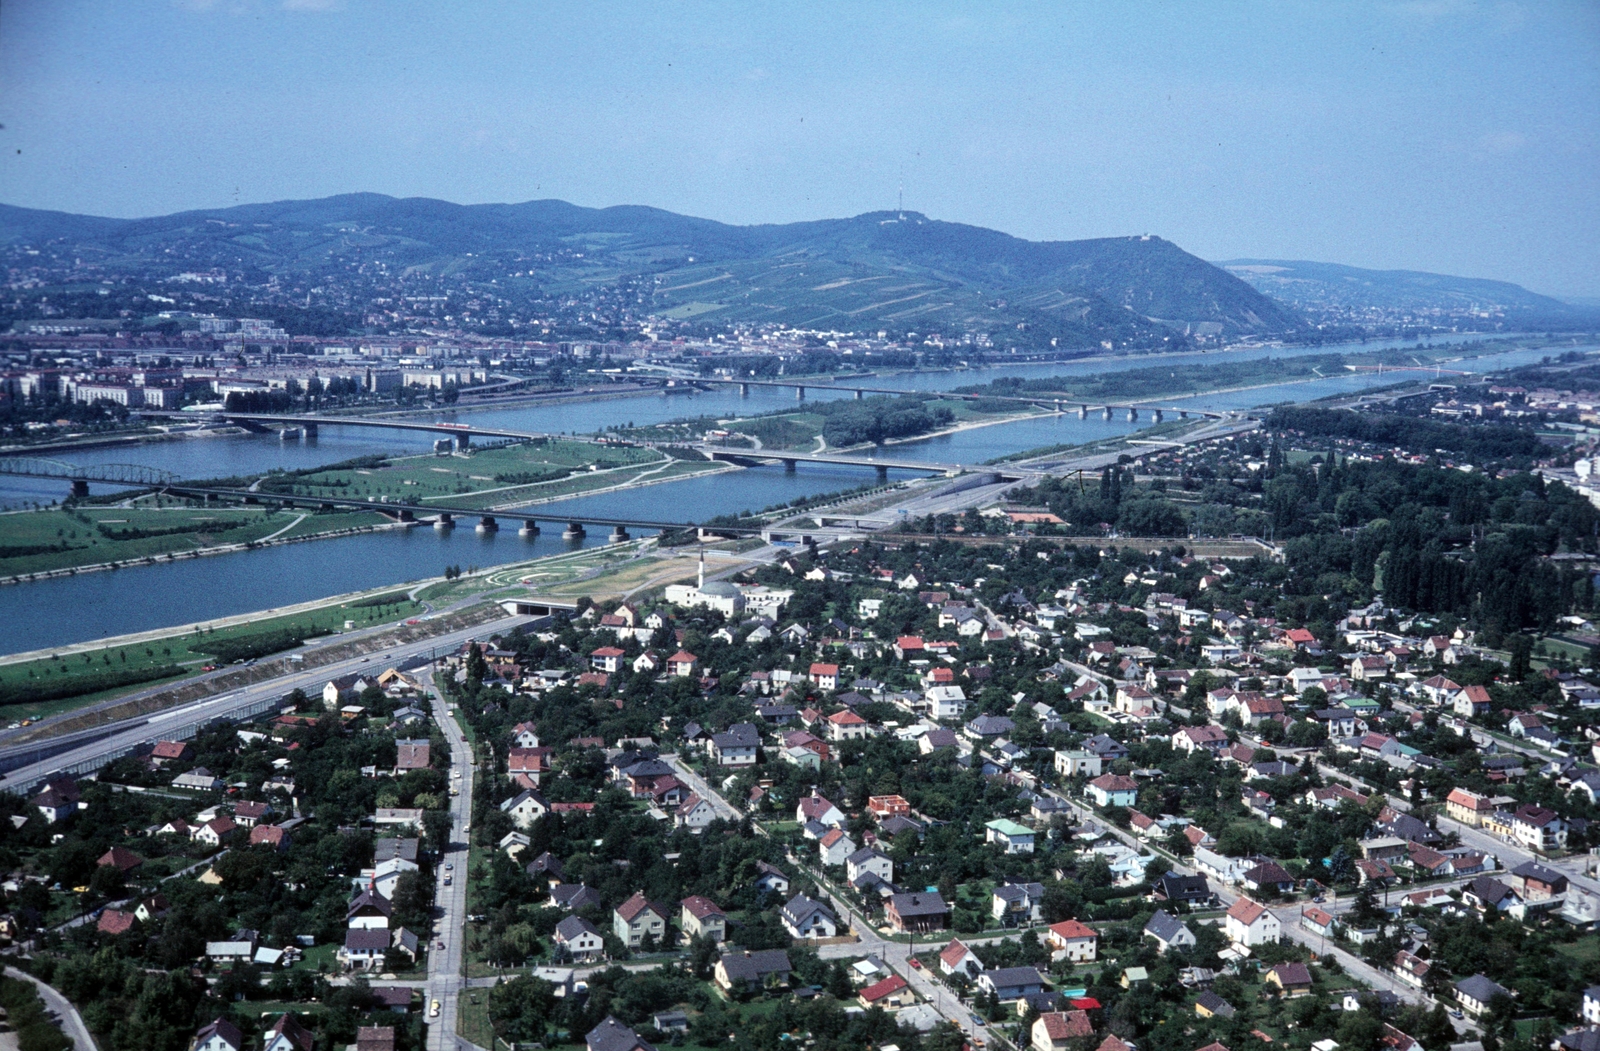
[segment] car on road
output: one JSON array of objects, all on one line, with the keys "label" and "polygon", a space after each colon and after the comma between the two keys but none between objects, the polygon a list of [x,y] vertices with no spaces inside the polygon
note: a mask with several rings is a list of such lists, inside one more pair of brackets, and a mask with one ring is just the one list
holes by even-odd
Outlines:
[{"label": "car on road", "polygon": [[446,871],[453,871],[453,862],[446,862],[445,867],[444,865]]},{"label": "car on road", "polygon": [[449,874],[446,874],[443,881],[445,886],[451,886],[453,877]]},{"label": "car on road", "polygon": [[912,956],[909,961],[911,967],[918,969],[921,969],[923,965],[920,960]]},{"label": "car on road", "polygon": [[431,1017],[436,1017],[440,1014],[441,1004],[438,999],[434,999],[431,1003],[429,1013]]},{"label": "car on road", "polygon": [[442,950],[445,948],[445,942],[441,939],[436,942],[436,948]]}]

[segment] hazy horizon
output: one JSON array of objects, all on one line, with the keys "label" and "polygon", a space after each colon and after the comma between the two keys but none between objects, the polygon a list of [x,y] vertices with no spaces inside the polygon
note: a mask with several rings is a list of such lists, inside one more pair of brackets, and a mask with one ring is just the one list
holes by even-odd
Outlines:
[{"label": "hazy horizon", "polygon": [[1584,2],[1531,6],[1458,2],[1206,5],[1193,8],[924,6],[761,8],[700,4],[665,11],[620,5],[531,10],[508,4],[461,10],[316,0],[61,5],[21,0],[0,12],[0,200],[22,206],[125,218],[358,191],[475,204],[557,198],[590,207],[638,204],[739,225],[842,217],[895,207],[902,185],[906,209],[1039,241],[1156,234],[1205,259],[1293,259],[1504,280],[1553,296],[1600,296],[1600,9]]}]

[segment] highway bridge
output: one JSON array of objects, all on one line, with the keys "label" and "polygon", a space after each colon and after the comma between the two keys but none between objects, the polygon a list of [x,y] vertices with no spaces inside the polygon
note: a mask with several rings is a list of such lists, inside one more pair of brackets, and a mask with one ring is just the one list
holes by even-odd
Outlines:
[{"label": "highway bridge", "polygon": [[968,469],[966,465],[844,455],[829,455],[818,453],[804,453],[776,450],[735,449],[706,444],[694,446],[709,458],[748,466],[754,464],[780,461],[790,470],[798,463],[833,464],[876,469],[880,477],[886,477],[888,469],[896,469],[931,474],[957,475]]},{"label": "highway bridge", "polygon": [[177,481],[178,476],[171,472],[143,465],[114,463],[110,464],[82,465],[41,457],[17,456],[0,457],[0,475],[10,475],[62,479],[72,482],[72,496],[87,496],[90,482],[142,487],[162,486]]},{"label": "highway bridge", "polygon": [[254,490],[171,484],[161,487],[161,492],[184,497],[292,508],[363,510],[385,514],[401,522],[431,521],[436,529],[451,529],[461,520],[477,519],[476,530],[483,533],[498,532],[501,520],[521,523],[519,533],[529,537],[540,535],[539,522],[567,523],[562,538],[577,541],[587,535],[586,526],[611,527],[610,542],[621,542],[631,539],[628,528],[662,531],[697,529],[706,534],[737,536],[761,534],[766,524],[747,526],[700,526],[696,523],[659,521],[643,519],[541,512],[536,509],[487,512],[481,509],[328,496],[312,496],[264,492]]},{"label": "highway bridge", "polygon": [[[360,416],[340,416],[234,412],[224,410],[208,414],[211,419],[246,424],[298,427],[308,436],[314,436],[324,426],[358,427],[405,431],[419,431],[450,437],[458,449],[468,449],[472,437],[530,440],[557,437],[543,432],[522,431],[458,422],[379,418]],[[196,413],[141,411],[140,416],[195,420]],[[584,438],[565,438],[580,441]]]}]

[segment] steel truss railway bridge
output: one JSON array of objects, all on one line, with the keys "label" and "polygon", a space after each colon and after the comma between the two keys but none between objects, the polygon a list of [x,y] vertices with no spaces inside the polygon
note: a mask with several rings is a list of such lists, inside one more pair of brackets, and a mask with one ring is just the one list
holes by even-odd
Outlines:
[{"label": "steel truss railway bridge", "polygon": [[143,465],[114,463],[108,464],[80,465],[47,458],[14,455],[0,457],[0,475],[9,475],[69,480],[72,484],[72,496],[88,496],[88,483],[97,482],[134,487],[159,487],[177,482],[178,476],[172,472]]}]

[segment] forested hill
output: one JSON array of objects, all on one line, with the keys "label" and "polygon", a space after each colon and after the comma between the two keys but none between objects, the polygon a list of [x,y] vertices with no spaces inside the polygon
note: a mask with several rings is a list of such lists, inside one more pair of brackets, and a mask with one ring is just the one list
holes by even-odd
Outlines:
[{"label": "forested hill", "polygon": [[1304,327],[1300,316],[1227,272],[1156,236],[1041,242],[903,211],[782,225],[735,226],[639,206],[592,209],[552,200],[463,206],[436,200],[354,194],[307,201],[284,201],[134,220],[117,220],[0,206],[0,245],[11,255],[49,247],[49,255],[161,279],[186,271],[222,270],[249,284],[273,278],[367,283],[369,296],[384,276],[414,280],[420,275],[500,282],[503,291],[522,281],[548,291],[622,281],[655,312],[719,322],[760,321],[843,331],[1025,331],[1038,343],[1161,345],[1194,333],[1209,335],[1288,334]]},{"label": "forested hill", "polygon": [[1542,320],[1592,318],[1596,312],[1591,308],[1576,307],[1509,282],[1403,270],[1373,270],[1335,264],[1294,260],[1234,259],[1216,264],[1264,293],[1293,307],[1317,314],[1327,311],[1397,311],[1458,316],[1504,314],[1507,319],[1529,324]]}]

